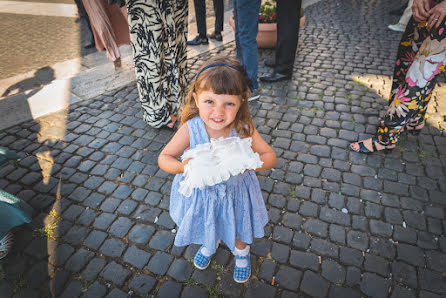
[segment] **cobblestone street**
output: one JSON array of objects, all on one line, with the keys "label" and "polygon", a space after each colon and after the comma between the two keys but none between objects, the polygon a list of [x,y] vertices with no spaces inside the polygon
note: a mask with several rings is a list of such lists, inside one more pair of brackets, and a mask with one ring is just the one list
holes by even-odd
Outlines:
[{"label": "cobblestone street", "polygon": [[[69,109],[0,131],[0,145],[18,153],[22,160],[0,169],[0,188],[28,202],[35,210],[32,223],[15,229],[13,250],[0,264],[0,297],[253,297],[360,297],[423,298],[446,297],[446,120],[446,83],[439,83],[430,103],[427,124],[419,136],[404,134],[397,148],[387,155],[381,152],[369,155],[354,153],[348,147],[350,142],[366,138],[375,132],[379,117],[385,111],[400,34],[386,30],[399,19],[387,13],[404,1],[325,0],[315,4],[305,10],[307,22],[300,32],[299,45],[292,80],[273,84],[260,83],[261,99],[250,103],[257,129],[277,153],[278,163],[274,170],[258,173],[270,219],[263,239],[257,239],[251,246],[252,277],[246,284],[236,284],[232,277],[234,261],[231,252],[224,246],[220,246],[210,267],[203,271],[195,269],[191,261],[199,246],[177,247],[173,245],[176,227],[169,215],[169,195],[173,177],[157,167],[157,156],[174,133],[164,129],[153,129],[144,123],[135,84],[72,105]],[[188,60],[191,79],[203,62],[213,55],[235,55],[235,44],[232,42]],[[263,62],[274,57],[272,50],[259,50],[259,77],[270,71]]]}]

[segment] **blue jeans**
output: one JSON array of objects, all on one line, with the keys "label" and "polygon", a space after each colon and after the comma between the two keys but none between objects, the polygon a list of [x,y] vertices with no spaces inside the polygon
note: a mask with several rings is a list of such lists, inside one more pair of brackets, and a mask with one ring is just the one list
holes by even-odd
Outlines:
[{"label": "blue jeans", "polygon": [[246,71],[249,79],[249,86],[252,90],[258,88],[257,74],[258,64],[258,54],[256,37],[258,32],[258,23],[261,0],[234,0],[234,9],[235,33],[237,57]]}]

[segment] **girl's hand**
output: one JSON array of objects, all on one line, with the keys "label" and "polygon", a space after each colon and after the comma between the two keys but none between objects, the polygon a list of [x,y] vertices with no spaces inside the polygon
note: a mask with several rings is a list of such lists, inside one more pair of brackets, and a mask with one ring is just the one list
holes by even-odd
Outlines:
[{"label": "girl's hand", "polygon": [[187,164],[188,164],[191,159],[192,161],[192,158],[189,158],[181,162],[183,168],[182,173],[184,173],[184,169]]},{"label": "girl's hand", "polygon": [[413,16],[415,20],[415,21],[419,22],[426,21],[429,16],[430,16],[429,12],[430,8],[428,0],[414,0],[412,7]]},{"label": "girl's hand", "polygon": [[446,15],[446,2],[444,1],[435,6],[431,9],[429,11],[430,16],[428,20],[427,27],[428,31],[429,29],[430,31],[435,24],[435,28],[438,28],[441,23],[443,22]]}]

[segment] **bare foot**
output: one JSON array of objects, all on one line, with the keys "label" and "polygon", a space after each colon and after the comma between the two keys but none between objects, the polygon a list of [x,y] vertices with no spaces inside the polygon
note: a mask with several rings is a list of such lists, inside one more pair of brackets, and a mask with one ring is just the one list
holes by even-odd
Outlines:
[{"label": "bare foot", "polygon": [[118,58],[118,59],[114,61],[114,67],[116,68],[120,68],[122,66],[121,62],[121,58]]},{"label": "bare foot", "polygon": [[178,119],[178,117],[172,114],[170,115],[171,121],[171,122],[166,125],[167,127],[172,128],[173,128],[175,124]]}]

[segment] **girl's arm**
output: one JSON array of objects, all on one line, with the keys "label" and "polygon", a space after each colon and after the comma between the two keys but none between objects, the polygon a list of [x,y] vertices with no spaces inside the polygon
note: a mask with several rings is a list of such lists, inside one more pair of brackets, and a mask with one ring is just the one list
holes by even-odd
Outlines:
[{"label": "girl's arm", "polygon": [[276,165],[276,155],[272,148],[265,142],[256,129],[254,129],[254,132],[252,136],[252,147],[253,151],[258,153],[263,164],[261,168],[258,168],[254,171],[263,171],[268,170],[272,168]]},{"label": "girl's arm", "polygon": [[182,162],[177,159],[189,146],[189,131],[187,123],[180,127],[173,137],[168,143],[165,147],[160,154],[158,158],[158,164],[161,169],[169,173],[174,174],[184,173],[184,167],[190,159],[186,160]]}]

